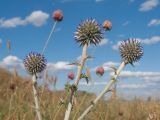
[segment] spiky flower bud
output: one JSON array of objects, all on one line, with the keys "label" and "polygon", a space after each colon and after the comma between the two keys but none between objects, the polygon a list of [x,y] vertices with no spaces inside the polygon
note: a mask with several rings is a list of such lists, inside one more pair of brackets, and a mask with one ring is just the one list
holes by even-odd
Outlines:
[{"label": "spiky flower bud", "polygon": [[61,10],[57,10],[53,12],[53,18],[54,20],[59,22],[63,20],[63,14]]},{"label": "spiky flower bud", "polygon": [[96,70],[96,74],[99,76],[103,76],[104,72],[104,68],[102,67],[98,67]]},{"label": "spiky flower bud", "polygon": [[77,42],[80,43],[80,46],[84,46],[85,44],[90,45],[88,44],[92,44],[96,45],[100,43],[103,38],[103,33],[101,32],[101,28],[98,24],[98,22],[94,19],[88,20],[88,19],[84,21],[78,26],[76,33],[75,31],[75,35],[74,37]]},{"label": "spiky flower bud", "polygon": [[135,39],[129,39],[125,41],[124,41],[120,44],[119,49],[121,56],[123,60],[126,64],[128,63],[133,64],[133,62],[137,62],[141,57],[143,55],[143,51],[142,47],[140,43],[141,42]]},{"label": "spiky flower bud", "polygon": [[31,52],[31,54],[30,52],[28,56],[26,56],[26,58],[24,60],[24,65],[26,69],[29,73],[29,74],[34,75],[37,73],[39,73],[43,71],[46,67],[46,60],[44,56],[38,53]]},{"label": "spiky flower bud", "polygon": [[103,28],[107,31],[112,29],[112,24],[109,20],[105,20],[103,24]]},{"label": "spiky flower bud", "polygon": [[74,78],[74,73],[73,72],[69,72],[68,75],[68,79],[73,80]]}]

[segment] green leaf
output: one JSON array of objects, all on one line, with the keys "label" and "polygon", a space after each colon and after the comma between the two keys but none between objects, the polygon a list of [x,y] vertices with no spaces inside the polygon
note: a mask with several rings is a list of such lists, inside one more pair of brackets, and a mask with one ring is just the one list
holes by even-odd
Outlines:
[{"label": "green leaf", "polygon": [[84,78],[86,81],[88,85],[89,82],[89,78],[85,73],[81,73],[80,79]]}]

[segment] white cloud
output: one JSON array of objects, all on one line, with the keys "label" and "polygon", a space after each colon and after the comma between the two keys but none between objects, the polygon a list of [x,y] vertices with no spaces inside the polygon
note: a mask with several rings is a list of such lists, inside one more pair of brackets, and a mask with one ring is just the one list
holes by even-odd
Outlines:
[{"label": "white cloud", "polygon": [[99,44],[99,46],[101,46],[106,45],[109,41],[109,39],[105,38],[104,39],[103,38]]},{"label": "white cloud", "polygon": [[[12,55],[8,56],[2,59],[4,60],[0,61],[0,66],[4,68],[13,69],[15,68],[20,69],[24,69],[23,60],[19,58],[16,56],[10,56]],[[63,61],[59,61],[55,63],[47,63],[47,70],[50,71],[50,70],[53,71],[59,71],[66,70],[70,70],[75,68],[75,66],[71,65],[66,65],[70,63],[69,62]]]},{"label": "white cloud", "polygon": [[[105,71],[112,71],[114,70],[110,67],[115,67],[120,64],[118,62],[108,61],[109,62],[105,62],[102,66],[103,67]],[[99,67],[97,66],[93,68],[91,68],[91,72],[92,70],[93,72],[97,70],[96,69]]]},{"label": "white cloud", "polygon": [[104,67],[107,66],[111,66],[109,67],[113,66],[116,66],[120,64],[117,62],[109,61],[107,63],[106,61],[103,65]]},{"label": "white cloud", "polygon": [[69,63],[70,62],[60,61],[56,63],[48,63],[47,66],[47,70],[59,71],[62,70],[70,70],[74,68],[76,66],[70,65],[68,65]]},{"label": "white cloud", "polygon": [[117,50],[118,50],[119,47],[122,41],[118,41],[115,45],[112,45],[112,49]]},{"label": "white cloud", "polygon": [[159,2],[159,0],[146,0],[145,2],[140,5],[139,11],[143,11],[142,12],[151,10],[157,6],[158,6]]},{"label": "white cloud", "polygon": [[0,66],[5,68],[14,69],[12,68],[23,69],[24,68],[23,63],[23,61],[19,58],[15,56],[10,56],[12,55],[6,57],[0,62]]},{"label": "white cloud", "polygon": [[[154,86],[157,84],[155,83],[142,83],[144,84],[140,83],[129,83],[131,84],[125,83],[118,83],[118,86],[116,87],[123,89],[139,89],[146,88],[150,86]],[[84,86],[97,85],[95,86],[100,85],[106,85],[109,83],[107,82],[99,82],[95,81],[95,82],[87,84],[86,82],[80,82],[79,85],[86,85]]]},{"label": "white cloud", "polygon": [[11,28],[19,26],[23,26],[27,24],[28,23],[24,20],[23,20],[19,17],[15,17],[10,19],[4,20],[5,19],[0,19],[0,27],[9,28]]},{"label": "white cloud", "polygon": [[153,26],[157,26],[160,25],[160,19],[152,19],[148,24],[149,27]]},{"label": "white cloud", "polygon": [[[153,36],[149,38],[143,38],[145,39],[139,38],[135,38],[138,40],[143,44],[148,45],[159,43],[160,43],[160,36]],[[116,44],[112,45],[112,49],[114,50],[118,50],[119,47],[122,41],[118,41]]]},{"label": "white cloud", "polygon": [[28,24],[33,24],[35,26],[39,27],[45,24],[47,20],[49,17],[50,16],[46,13],[40,10],[36,11],[34,11],[28,16],[24,19],[23,19],[20,17],[16,17],[9,19],[0,18],[0,27],[5,28],[13,28],[19,26],[24,26]]},{"label": "white cloud", "polygon": [[144,38],[146,39],[136,38],[141,41],[141,43],[148,45],[159,43],[160,43],[160,36],[153,36],[150,38]]},{"label": "white cloud", "polygon": [[[139,78],[145,80],[147,82],[160,82],[160,72],[149,72],[139,71],[135,72],[129,71],[123,71],[120,73],[120,77],[125,78]],[[113,75],[113,73],[110,74]]]},{"label": "white cloud", "polygon": [[50,16],[46,13],[40,10],[36,11],[35,11],[30,14],[32,15],[30,15],[27,17],[26,17],[25,21],[34,25],[38,27],[44,25],[49,17]]},{"label": "white cloud", "polygon": [[120,84],[119,86],[118,84],[118,88],[127,89],[136,89],[149,87],[145,84]]},{"label": "white cloud", "polygon": [[130,22],[131,21],[126,21],[121,25],[123,26],[127,26]]}]

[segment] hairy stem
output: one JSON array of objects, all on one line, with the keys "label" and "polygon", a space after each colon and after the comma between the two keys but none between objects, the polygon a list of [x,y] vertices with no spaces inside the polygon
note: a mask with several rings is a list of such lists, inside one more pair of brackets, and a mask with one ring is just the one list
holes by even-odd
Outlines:
[{"label": "hairy stem", "polygon": [[112,76],[111,80],[109,82],[103,90],[102,92],[101,90],[101,92],[91,104],[83,113],[78,119],[78,120],[82,120],[90,111],[94,106],[103,96],[111,87],[116,81],[116,79],[125,66],[125,62],[122,62],[118,69],[116,70],[116,74],[113,75],[115,76]]},{"label": "hairy stem", "polygon": [[41,113],[40,114],[40,109],[38,99],[37,86],[37,80],[35,75],[33,75],[32,78],[33,86],[32,86],[33,88],[33,92],[35,104],[35,109],[37,116],[38,120],[42,120]]},{"label": "hairy stem", "polygon": [[56,28],[57,22],[56,20],[52,28],[47,40],[46,41],[42,51],[42,53],[43,55],[48,45],[50,39],[52,35]]},{"label": "hairy stem", "polygon": [[[80,62],[80,66],[79,64],[77,71],[77,75],[75,79],[74,85],[77,87],[79,83],[81,74],[82,72],[82,70],[84,66],[87,56],[87,47],[88,47],[86,43],[83,47],[82,54]],[[75,90],[73,90],[75,89],[71,90],[70,94],[70,98],[68,106],[66,111],[65,114],[64,120],[69,120],[70,115],[72,107],[73,101]]]}]

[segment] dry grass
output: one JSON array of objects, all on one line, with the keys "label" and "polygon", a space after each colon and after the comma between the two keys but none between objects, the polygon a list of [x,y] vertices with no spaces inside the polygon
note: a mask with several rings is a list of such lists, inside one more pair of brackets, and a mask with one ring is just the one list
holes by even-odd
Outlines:
[{"label": "dry grass", "polygon": [[[0,120],[36,120],[35,116],[34,107],[34,102],[32,98],[32,90],[31,81],[28,79],[13,75],[7,71],[3,69],[0,69]],[[160,120],[160,101],[153,100],[147,101],[146,101],[139,99],[135,99],[131,101],[127,101],[120,99],[116,99],[118,100],[110,100],[106,101],[102,100],[98,103],[85,119],[86,120],[147,120],[148,116],[155,116],[158,118],[156,119],[149,119],[152,120]],[[39,92],[40,104],[43,120],[63,120],[64,115],[65,111],[65,106],[61,106],[59,105],[59,101],[60,97],[62,98],[66,98],[66,93],[63,91],[51,91],[47,89],[47,87],[46,86],[42,95],[42,87],[39,87]],[[86,92],[79,92],[78,95],[79,96],[78,102],[79,104],[73,108],[71,116],[71,120],[74,118],[77,120],[77,118],[82,112],[90,103],[95,97],[95,95],[94,94],[90,94]],[[80,106],[79,106],[84,95],[86,95],[86,98],[84,103]],[[75,117],[75,113],[77,113],[76,115]]]}]

